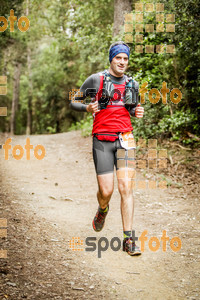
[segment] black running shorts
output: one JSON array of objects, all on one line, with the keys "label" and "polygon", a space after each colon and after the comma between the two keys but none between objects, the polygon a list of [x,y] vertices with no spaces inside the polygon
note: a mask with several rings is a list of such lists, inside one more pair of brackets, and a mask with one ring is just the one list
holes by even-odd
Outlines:
[{"label": "black running shorts", "polygon": [[117,170],[117,150],[119,149],[123,149],[120,144],[119,139],[113,142],[107,141],[101,141],[99,140],[95,137],[93,137],[93,158],[97,175],[100,175],[108,173],[113,173],[114,169],[114,164]]}]

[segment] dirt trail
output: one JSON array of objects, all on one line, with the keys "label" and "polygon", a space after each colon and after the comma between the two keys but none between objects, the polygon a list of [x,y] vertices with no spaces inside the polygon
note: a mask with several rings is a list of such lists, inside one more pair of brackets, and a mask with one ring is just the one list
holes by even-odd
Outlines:
[{"label": "dirt trail", "polygon": [[[122,228],[120,210],[120,199],[115,182],[115,189],[110,204],[110,209],[103,232],[95,233],[92,228],[91,223],[97,208],[96,192],[97,186],[91,151],[91,138],[83,139],[78,131],[63,134],[31,136],[30,140],[34,147],[38,144],[42,144],[46,150],[46,157],[42,160],[37,160],[31,150],[31,160],[27,161],[25,155],[19,162],[13,158],[10,151],[9,161],[4,159],[3,150],[0,148],[0,218],[8,218],[8,238],[0,238],[0,249],[8,249],[8,259],[0,259],[1,284],[0,289],[1,299],[113,299],[199,299],[200,251],[199,235],[200,229],[199,204],[199,195],[194,193],[190,190],[170,188],[166,190],[134,190],[135,201],[134,228],[138,237],[146,229],[148,240],[145,244],[145,252],[139,257],[130,257],[121,250],[115,252],[109,247],[107,251],[101,253],[101,258],[98,258],[98,252],[73,251],[70,247],[68,242],[74,237],[79,237],[83,242],[82,248],[85,249],[85,238],[90,237],[97,237],[96,246],[101,237],[106,237],[109,241],[114,237],[122,238]],[[162,242],[158,251],[154,252],[149,249],[148,242],[151,237],[156,236],[160,240],[164,229],[170,239],[177,236],[182,240],[182,249],[175,253],[170,247],[170,242],[167,243],[167,252],[162,252]],[[19,144],[24,147],[27,136],[13,136],[11,146]],[[0,145],[9,137],[0,136]]]}]

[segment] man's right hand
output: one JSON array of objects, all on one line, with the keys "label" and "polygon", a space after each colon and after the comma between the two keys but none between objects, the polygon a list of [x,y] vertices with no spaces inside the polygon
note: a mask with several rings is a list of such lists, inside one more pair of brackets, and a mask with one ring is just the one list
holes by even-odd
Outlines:
[{"label": "man's right hand", "polygon": [[86,108],[87,112],[96,113],[100,111],[98,108],[98,101],[93,102],[95,103],[90,103],[89,106],[88,104]]}]

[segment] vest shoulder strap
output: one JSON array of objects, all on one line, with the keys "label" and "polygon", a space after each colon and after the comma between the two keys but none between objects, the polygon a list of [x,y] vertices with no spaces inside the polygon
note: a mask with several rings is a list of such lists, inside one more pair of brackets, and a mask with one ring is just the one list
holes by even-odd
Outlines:
[{"label": "vest shoulder strap", "polygon": [[140,90],[139,89],[139,83],[136,81],[131,77],[126,76],[126,88],[132,88],[136,91]]}]

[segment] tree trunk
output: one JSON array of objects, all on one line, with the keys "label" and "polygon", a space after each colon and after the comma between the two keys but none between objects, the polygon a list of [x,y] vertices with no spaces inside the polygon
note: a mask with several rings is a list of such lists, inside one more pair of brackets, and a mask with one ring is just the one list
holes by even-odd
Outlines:
[{"label": "tree trunk", "polygon": [[[33,89],[32,82],[31,65],[31,50],[29,45],[28,44],[27,51],[27,58],[28,74],[29,82],[28,99],[27,117],[27,121],[26,134],[29,135],[32,133],[32,93]],[[29,0],[27,0],[26,3],[26,14],[28,17],[29,13]]]},{"label": "tree trunk", "polygon": [[130,0],[115,0],[114,3],[114,19],[113,32],[113,36],[115,36],[121,33],[123,29],[124,21],[124,17],[125,13],[130,13],[132,10],[132,1]]},{"label": "tree trunk", "polygon": [[10,130],[11,134],[13,134],[15,133],[16,121],[16,114],[18,107],[19,99],[19,95],[20,79],[21,63],[17,62],[15,63],[14,78],[13,94],[12,105],[11,119],[10,124]]},{"label": "tree trunk", "polygon": [[32,86],[31,69],[31,51],[28,45],[27,63],[28,67],[29,89],[28,94],[28,100],[27,117],[27,121],[26,134],[29,135],[32,133],[32,90],[33,90]]}]

